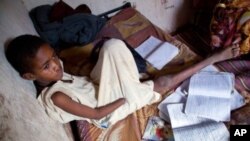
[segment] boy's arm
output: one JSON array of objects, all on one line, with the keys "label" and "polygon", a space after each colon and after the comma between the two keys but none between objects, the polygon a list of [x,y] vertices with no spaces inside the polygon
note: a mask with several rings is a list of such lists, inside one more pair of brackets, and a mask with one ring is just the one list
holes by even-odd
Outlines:
[{"label": "boy's arm", "polygon": [[51,98],[54,104],[63,110],[74,115],[83,117],[91,119],[100,119],[111,113],[116,109],[125,103],[125,98],[121,98],[113,102],[106,105],[100,107],[92,108],[82,104],[78,103],[73,100],[68,96],[65,94],[61,92],[55,92],[57,93],[53,94]]},{"label": "boy's arm", "polygon": [[211,56],[190,67],[176,74],[169,76],[164,76],[166,77],[165,79],[166,91],[169,91],[173,89],[179,85],[182,82],[191,76],[205,67],[209,65],[211,65],[217,62],[223,61],[229,59],[234,58],[240,55],[240,49],[237,44],[232,46],[228,47],[219,52],[217,52]]}]

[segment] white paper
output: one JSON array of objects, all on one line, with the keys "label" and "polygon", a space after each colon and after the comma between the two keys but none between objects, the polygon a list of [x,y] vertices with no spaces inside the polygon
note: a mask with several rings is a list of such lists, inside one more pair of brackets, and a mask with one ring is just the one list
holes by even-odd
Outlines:
[{"label": "white paper", "polygon": [[245,102],[245,98],[240,94],[239,93],[236,89],[234,89],[233,94],[231,96],[231,103],[230,101],[231,105],[231,110],[234,110],[239,108],[245,105],[246,103]]},{"label": "white paper", "polygon": [[229,121],[230,119],[230,113],[231,109],[230,105],[231,101],[231,95],[233,91],[234,83],[234,78],[233,74],[222,72],[201,72],[196,74],[191,77],[190,82],[187,102],[186,103],[185,113],[203,117],[213,119],[217,121]]},{"label": "white paper", "polygon": [[165,107],[169,104],[181,103],[185,103],[187,98],[187,95],[185,93],[185,88],[183,92],[182,89],[184,87],[180,87],[178,88],[177,89],[177,90],[162,101],[158,106],[159,112],[159,116],[165,120],[165,121],[170,122],[169,115],[167,109],[167,107]]},{"label": "white paper", "polygon": [[175,46],[167,42],[163,42],[160,40],[152,36],[151,36],[139,46],[136,48],[134,49],[145,59],[154,67],[159,70],[160,70],[169,62],[179,53],[179,49]]},{"label": "white paper", "polygon": [[225,125],[221,122],[216,122],[212,120],[188,115],[183,112],[184,106],[183,104],[168,104],[167,107],[169,114],[173,131],[175,141],[224,141],[228,141],[229,139],[229,133]]},{"label": "white paper", "polygon": [[162,43],[162,41],[158,39],[153,36],[150,36],[150,37],[136,48],[135,47],[135,51],[137,51],[143,58],[147,58],[145,57],[147,56],[158,46]]},{"label": "white paper", "polygon": [[169,117],[168,112],[159,111],[159,117],[163,119],[165,121],[170,123],[170,121]]},{"label": "white paper", "polygon": [[[161,102],[158,106],[159,112],[159,116],[165,120],[165,121],[170,122],[169,117],[168,111],[167,110],[166,105],[176,103],[184,103],[185,105],[187,98],[188,92],[188,88],[190,79],[187,79],[170,95]],[[240,95],[236,89],[235,88],[232,94],[231,93],[230,104],[231,110],[234,110],[243,106],[245,103],[244,97]],[[201,70],[203,72],[208,72],[212,71],[214,72],[218,72],[218,70],[213,66],[211,65],[206,67]]]}]

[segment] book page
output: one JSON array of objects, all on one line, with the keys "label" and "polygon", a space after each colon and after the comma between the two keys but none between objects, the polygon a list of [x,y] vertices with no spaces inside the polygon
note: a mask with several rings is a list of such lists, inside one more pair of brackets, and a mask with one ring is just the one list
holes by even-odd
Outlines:
[{"label": "book page", "polygon": [[199,116],[201,117],[210,118],[217,121],[228,121],[230,120],[231,102],[230,98],[234,88],[234,78],[232,74],[223,72],[202,72],[196,74],[191,77],[189,88],[189,92],[186,104],[185,111],[186,114]]},{"label": "book page", "polygon": [[231,96],[231,106],[230,106],[232,111],[233,110],[234,110],[239,108],[245,105],[246,104],[245,99],[240,93],[239,95],[239,92],[235,89],[234,88],[233,94]]},{"label": "book page", "polygon": [[[188,90],[190,79],[187,79],[170,95],[163,100],[158,106],[159,112],[159,116],[168,122],[170,122],[168,112],[166,107],[168,104],[179,103],[184,103],[185,105],[187,98],[188,94]],[[245,100],[243,96],[239,94],[239,92],[235,89],[234,88],[232,95],[231,93],[230,102],[230,110],[234,110],[241,107],[245,105]],[[218,72],[218,70],[213,66],[211,65],[206,67],[201,70],[203,72]]]},{"label": "book page", "polygon": [[228,131],[224,124],[220,122],[219,123],[215,122],[209,122],[205,123],[202,123],[197,125],[181,128],[173,129],[174,137],[175,141],[229,141],[230,136]]},{"label": "book page", "polygon": [[191,115],[198,116],[215,120],[216,121],[230,121],[230,113],[231,109],[230,106],[230,99],[222,98],[209,97],[201,96],[190,96],[187,101],[186,104],[185,113]]},{"label": "book page", "polygon": [[186,102],[187,96],[185,94],[180,92],[181,91],[177,91],[173,93],[163,100],[158,106],[159,112],[159,116],[168,122],[170,122],[169,120],[169,116],[167,108],[167,105],[170,104],[180,103],[184,103]]},{"label": "book page", "polygon": [[167,107],[169,113],[172,129],[173,127],[173,132],[175,141],[201,141],[199,140],[206,141],[228,141],[229,137],[229,133],[225,125],[221,122],[216,122],[212,120],[198,117],[190,115],[188,115],[183,112],[184,106],[184,104],[168,104]]},{"label": "book page", "polygon": [[139,53],[145,60],[146,56],[147,56],[151,53],[152,53],[153,50],[155,50],[155,48],[159,46],[162,42],[162,41],[158,39],[153,36],[151,36],[136,48],[135,49],[136,52]]},{"label": "book page", "polygon": [[230,94],[232,93],[234,85],[234,75],[230,73],[222,72],[202,72],[195,74],[191,77],[189,89],[189,94],[192,95],[198,95],[215,97],[228,98],[230,98]]},{"label": "book page", "polygon": [[168,104],[167,107],[168,112],[170,119],[172,128],[175,129],[173,128],[178,128],[190,126],[203,123],[203,122],[212,121],[212,120],[195,116],[186,114],[182,111],[184,111],[184,105],[183,103],[180,103],[176,104]]},{"label": "book page", "polygon": [[167,42],[163,42],[160,46],[155,49],[152,53],[147,56],[146,55],[146,60],[154,67],[159,70],[160,70],[169,62],[179,53],[179,49],[175,46]]},{"label": "book page", "polygon": [[164,42],[160,40],[153,36],[151,36],[140,45],[136,48],[135,47],[135,51],[139,54],[154,67],[159,70],[161,69],[169,62],[179,53],[179,49],[175,46],[167,42]]}]

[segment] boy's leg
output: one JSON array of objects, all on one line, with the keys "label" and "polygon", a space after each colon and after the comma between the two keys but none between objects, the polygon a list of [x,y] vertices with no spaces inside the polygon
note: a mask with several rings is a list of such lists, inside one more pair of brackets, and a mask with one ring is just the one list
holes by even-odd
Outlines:
[{"label": "boy's leg", "polygon": [[[91,77],[94,82],[98,84],[100,81],[101,75],[107,73],[111,72],[122,71],[123,75],[126,75],[131,78],[139,81],[139,73],[133,57],[131,53],[127,47],[126,46],[124,42],[118,39],[111,39],[107,41],[106,41],[101,48],[101,50],[99,54],[98,60],[96,64],[91,73]],[[113,76],[118,74],[112,74]],[[119,68],[118,66],[119,64]]]},{"label": "boy's leg", "polygon": [[162,76],[154,80],[156,90],[161,92],[162,93],[166,93],[166,92],[171,90],[177,86],[182,82],[191,76],[195,73],[199,71],[203,68],[209,65],[211,65],[217,62],[223,61],[229,59],[236,57],[240,55],[240,50],[238,45],[234,45],[226,48],[219,52],[217,52],[209,57],[198,63],[176,74],[169,76]]},{"label": "boy's leg", "polygon": [[[135,62],[131,52],[127,47],[124,42],[118,39],[111,39],[106,41],[101,49],[97,63],[91,73],[91,78],[94,83],[99,85],[98,101],[103,101],[103,99],[99,100],[100,97],[103,97],[107,102],[113,99],[116,99],[122,97],[126,97],[127,99],[132,101],[132,97],[137,96],[144,95],[144,98],[147,95],[152,97],[152,102],[157,97],[158,100],[160,96],[154,96],[157,95],[153,90],[153,81],[142,83],[140,82],[139,77],[139,73]],[[148,103],[148,100],[144,101]]]},{"label": "boy's leg", "polygon": [[119,107],[116,111],[112,113],[110,120],[111,122],[115,122],[126,117],[126,116],[139,109],[146,105],[151,104],[160,100],[161,96],[157,93],[153,91],[153,82],[149,81],[142,84],[139,80],[139,74],[133,57],[129,49],[128,49],[123,41],[116,39],[110,39],[104,43],[104,45],[101,49],[97,63],[91,73],[91,78],[95,84],[98,84],[98,88],[97,101],[98,101],[97,106],[102,106],[107,104],[117,99],[122,97],[126,98],[127,102],[123,106]]}]

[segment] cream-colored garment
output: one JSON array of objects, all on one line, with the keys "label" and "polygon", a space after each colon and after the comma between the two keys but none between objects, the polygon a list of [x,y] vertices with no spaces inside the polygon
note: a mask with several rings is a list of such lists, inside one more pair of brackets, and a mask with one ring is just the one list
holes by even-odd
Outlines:
[{"label": "cream-colored garment", "polygon": [[[72,79],[74,83],[67,83],[60,81],[56,82],[52,87],[44,89],[38,99],[43,106],[46,110],[49,116],[64,123],[69,121],[83,119],[87,120],[92,123],[101,128],[106,128],[113,124],[146,105],[159,101],[161,97],[158,93],[153,91],[153,81],[148,81],[141,83],[139,80],[139,74],[133,57],[131,53],[126,46],[123,41],[116,39],[111,39],[106,41],[100,52],[98,61],[91,73],[91,83],[87,77],[80,77],[72,76],[66,73],[64,73],[63,79]],[[75,116],[62,110],[53,104],[51,100],[51,95],[57,91],[60,91],[66,94],[76,101],[82,104],[89,106],[93,108],[105,105],[118,99],[124,97],[126,98],[127,102],[109,115],[100,120],[94,120],[86,119],[81,117]],[[94,84],[98,87],[96,91]],[[97,93],[96,98],[95,96],[96,92]]]}]

